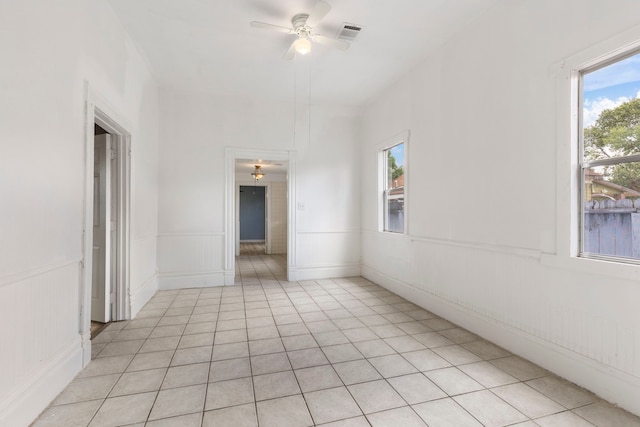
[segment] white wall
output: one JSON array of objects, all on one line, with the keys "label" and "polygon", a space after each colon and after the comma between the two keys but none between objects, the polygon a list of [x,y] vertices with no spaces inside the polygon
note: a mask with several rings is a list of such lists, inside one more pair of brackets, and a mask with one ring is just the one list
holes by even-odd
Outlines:
[{"label": "white wall", "polygon": [[157,222],[157,89],[143,61],[121,29],[111,10],[103,2],[26,0],[19,2],[4,2],[0,7],[0,51],[4,52],[0,69],[0,130],[1,134],[0,177],[0,316],[0,425],[23,426],[33,420],[81,368],[83,357],[81,328],[79,316],[85,177],[86,81],[100,106],[116,116],[132,135],[131,292],[138,308],[144,303],[142,295],[152,293],[154,288]]},{"label": "white wall", "polygon": [[293,100],[289,103],[278,103],[268,100],[215,97],[166,89],[161,96],[162,135],[160,152],[159,249],[160,288],[219,285],[224,284],[224,229],[225,147],[265,150],[295,150],[296,172],[296,198],[305,204],[305,209],[296,211],[297,219],[295,265],[298,276],[306,278],[359,274],[359,186],[358,117],[352,109],[339,107],[313,107],[311,114],[311,139],[294,144]]},{"label": "white wall", "polygon": [[[623,0],[604,2],[594,0],[540,1],[513,0],[501,2],[376,98],[363,117],[362,174],[362,254],[364,275],[450,319],[640,415],[640,311],[636,306],[640,298],[639,267],[620,275],[598,262],[572,263],[558,247],[568,232],[555,220],[569,214],[555,197],[570,179],[556,173],[559,156],[569,156],[565,142],[557,139],[557,127],[570,125],[559,101],[569,96],[569,79],[563,80],[556,72],[558,62],[640,23],[640,3]],[[408,184],[408,235],[400,236],[377,232],[376,146],[392,135],[410,129]]]}]

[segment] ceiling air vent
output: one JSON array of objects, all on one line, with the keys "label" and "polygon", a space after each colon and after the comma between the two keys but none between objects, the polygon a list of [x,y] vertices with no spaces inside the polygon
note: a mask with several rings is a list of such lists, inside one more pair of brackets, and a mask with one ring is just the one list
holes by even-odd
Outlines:
[{"label": "ceiling air vent", "polygon": [[358,25],[349,23],[344,23],[338,32],[336,38],[345,40],[350,42],[354,40],[362,29],[362,27]]}]

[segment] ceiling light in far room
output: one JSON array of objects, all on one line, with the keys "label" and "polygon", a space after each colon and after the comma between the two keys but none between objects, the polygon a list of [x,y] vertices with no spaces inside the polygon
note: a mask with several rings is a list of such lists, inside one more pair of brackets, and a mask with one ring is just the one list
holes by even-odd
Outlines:
[{"label": "ceiling light in far room", "polygon": [[256,181],[257,181],[264,177],[265,174],[263,173],[260,165],[255,165],[254,170],[251,174],[255,180]]},{"label": "ceiling light in far room", "polygon": [[308,37],[302,36],[301,37],[297,39],[294,43],[295,48],[296,52],[302,55],[305,55],[309,53],[311,49],[311,43]]}]

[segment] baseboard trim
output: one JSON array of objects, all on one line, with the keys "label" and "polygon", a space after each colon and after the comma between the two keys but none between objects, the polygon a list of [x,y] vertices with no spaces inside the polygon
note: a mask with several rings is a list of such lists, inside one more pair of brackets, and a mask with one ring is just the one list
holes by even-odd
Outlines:
[{"label": "baseboard trim", "polygon": [[600,397],[636,415],[640,415],[640,401],[637,397],[640,386],[640,378],[623,372],[540,338],[439,297],[427,291],[396,279],[369,266],[362,265],[362,276],[426,309],[516,354],[521,356],[566,379],[593,392]]},{"label": "baseboard trim", "polygon": [[219,286],[224,286],[225,284],[226,274],[224,270],[219,271],[196,273],[180,273],[160,274],[158,277],[158,290],[167,290],[191,288],[197,288]]},{"label": "baseboard trim", "polygon": [[146,280],[137,288],[135,292],[131,294],[130,307],[131,305],[131,318],[134,318],[142,308],[153,296],[158,289],[158,274],[154,274]]},{"label": "baseboard trim", "polygon": [[235,284],[235,272],[231,270],[228,270],[224,272],[224,285],[227,286],[231,286]]},{"label": "baseboard trim", "polygon": [[69,383],[81,369],[83,356],[81,346],[79,335],[60,355],[35,372],[18,387],[13,390],[0,405],[0,426],[27,426],[35,420],[47,407],[50,403]]},{"label": "baseboard trim", "polygon": [[344,264],[342,265],[316,266],[301,266],[289,267],[289,274],[290,280],[298,281],[305,280],[311,280],[326,279],[340,277],[347,277],[360,276],[361,270],[360,264]]}]

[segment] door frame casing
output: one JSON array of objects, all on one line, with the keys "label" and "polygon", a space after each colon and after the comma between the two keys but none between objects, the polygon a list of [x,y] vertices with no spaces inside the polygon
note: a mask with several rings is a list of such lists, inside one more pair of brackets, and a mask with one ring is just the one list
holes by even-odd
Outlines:
[{"label": "door frame casing", "polygon": [[296,193],[295,152],[284,150],[264,150],[243,148],[225,147],[225,208],[224,213],[225,235],[224,263],[225,279],[225,285],[233,285],[235,281],[236,209],[236,189],[235,168],[237,159],[258,159],[283,162],[287,162],[287,268],[287,277],[289,281],[295,281],[296,251],[295,233],[296,227]]},{"label": "door frame casing", "polygon": [[81,285],[79,291],[80,314],[79,319],[79,332],[81,336],[83,352],[83,367],[91,361],[91,335],[90,331],[91,319],[92,270],[93,262],[93,230],[94,164],[94,125],[97,124],[112,135],[112,140],[117,148],[116,172],[118,176],[117,203],[116,213],[118,226],[116,260],[118,267],[114,280],[114,306],[111,313],[111,320],[129,320],[131,311],[129,292],[130,286],[130,217],[131,195],[131,135],[128,129],[132,127],[97,93],[89,87],[89,83],[85,82],[86,109],[85,114],[85,187],[84,207]]}]

